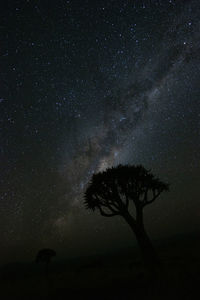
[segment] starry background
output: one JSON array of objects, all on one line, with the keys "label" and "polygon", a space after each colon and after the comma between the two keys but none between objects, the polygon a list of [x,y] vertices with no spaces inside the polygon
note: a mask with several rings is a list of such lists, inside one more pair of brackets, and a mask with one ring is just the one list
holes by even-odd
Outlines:
[{"label": "starry background", "polygon": [[127,225],[117,217],[111,219],[101,217],[85,210],[83,206],[83,193],[92,174],[113,165],[129,163],[142,164],[171,185],[171,192],[161,196],[153,206],[146,208],[145,219],[149,234],[154,239],[199,230],[200,221],[199,191],[198,186],[200,166],[200,87],[200,4],[198,0],[183,1],[153,0],[140,1],[128,0],[84,0],[30,1],[5,1],[0,11],[1,33],[0,62],[0,118],[1,124],[0,147],[0,215],[1,259],[9,261],[13,260],[32,259],[39,248],[52,247],[62,256],[70,257],[115,250],[132,245],[135,241]]}]

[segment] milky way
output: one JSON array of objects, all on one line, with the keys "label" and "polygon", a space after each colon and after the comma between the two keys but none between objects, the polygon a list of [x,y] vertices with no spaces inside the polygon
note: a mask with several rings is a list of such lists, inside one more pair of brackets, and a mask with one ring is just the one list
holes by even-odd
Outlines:
[{"label": "milky way", "polygon": [[[114,236],[119,232],[118,246],[127,241],[127,229],[116,219],[112,224],[86,212],[83,206],[83,193],[93,173],[121,163],[141,163],[172,184],[171,194],[164,197],[147,219],[150,229],[155,236],[173,232],[175,227],[182,231],[186,230],[187,219],[192,219],[190,230],[194,230],[199,224],[197,196],[197,181],[199,169],[200,123],[199,91],[200,9],[198,1],[151,1],[128,1],[99,1],[99,5],[94,5],[93,1],[58,1],[53,5],[40,1],[36,5],[29,2],[9,3],[4,7],[2,15],[5,42],[2,48],[1,59],[2,63],[0,104],[2,125],[1,151],[1,234],[5,253],[9,249],[26,249],[27,258],[37,247],[50,245],[73,252],[78,248],[87,251],[91,247],[90,239],[99,235],[99,244],[118,244],[114,238],[108,241],[105,236],[107,231]],[[9,250],[12,256],[14,250]]]}]

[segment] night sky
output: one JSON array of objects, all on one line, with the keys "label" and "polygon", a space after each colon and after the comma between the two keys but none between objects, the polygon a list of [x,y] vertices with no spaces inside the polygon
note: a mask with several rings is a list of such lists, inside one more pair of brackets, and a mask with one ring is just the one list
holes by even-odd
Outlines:
[{"label": "night sky", "polygon": [[130,229],[120,217],[104,218],[95,213],[86,211],[83,205],[83,194],[92,173],[120,163],[141,164],[148,168],[162,180],[170,183],[170,192],[163,195],[150,207],[146,208],[145,219],[146,228],[152,239],[198,231],[200,223],[199,182],[200,160],[200,5],[199,0],[123,0],[58,0],[54,1],[40,0],[6,1],[0,11],[0,122],[0,220],[1,260],[31,260],[41,247],[52,247],[61,255],[68,257],[101,253],[133,245],[135,240]]}]

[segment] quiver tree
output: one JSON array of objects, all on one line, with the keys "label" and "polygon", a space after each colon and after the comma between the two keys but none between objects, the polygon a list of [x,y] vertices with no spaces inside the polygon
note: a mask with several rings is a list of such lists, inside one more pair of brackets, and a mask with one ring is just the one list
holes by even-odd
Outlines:
[{"label": "quiver tree", "polygon": [[130,226],[135,235],[139,245],[144,262],[149,265],[155,264],[159,263],[158,258],[144,227],[143,216],[143,209],[148,205],[154,202],[162,192],[168,190],[168,185],[157,178],[149,171],[140,165],[136,166],[126,165],[118,165],[120,166],[109,168],[102,172],[93,175],[91,180],[85,192],[84,198],[84,202],[87,209],[98,210],[102,216],[108,217],[117,216],[122,216]]},{"label": "quiver tree", "polygon": [[37,255],[35,260],[37,264],[38,263],[44,263],[45,265],[45,271],[47,277],[48,275],[49,268],[49,264],[51,261],[52,257],[56,256],[56,252],[54,250],[46,248],[45,248],[41,250],[40,250]]}]

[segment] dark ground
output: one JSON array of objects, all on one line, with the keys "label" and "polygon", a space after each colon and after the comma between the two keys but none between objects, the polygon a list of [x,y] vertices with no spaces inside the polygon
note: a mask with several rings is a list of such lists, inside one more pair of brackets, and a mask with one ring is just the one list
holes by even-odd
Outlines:
[{"label": "dark ground", "polygon": [[154,242],[160,256],[162,263],[162,269],[155,274],[145,270],[140,260],[140,256],[136,249],[125,249],[112,255],[107,255],[79,258],[68,261],[52,261],[50,268],[48,277],[45,276],[44,265],[32,263],[15,263],[3,265],[0,270],[1,280],[0,286],[2,299],[36,299],[40,298],[47,299],[131,299],[198,299],[200,280],[200,234],[176,237],[163,241]]}]

